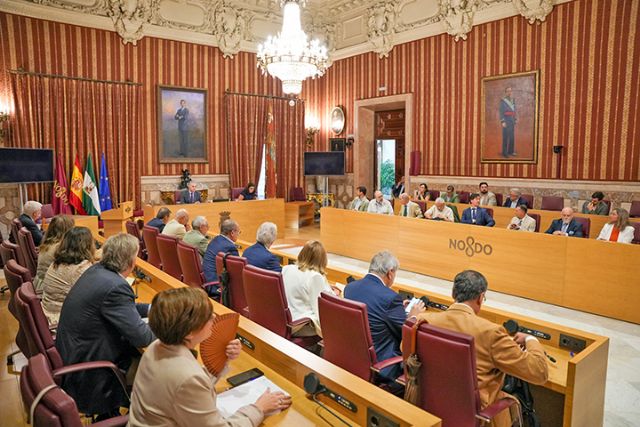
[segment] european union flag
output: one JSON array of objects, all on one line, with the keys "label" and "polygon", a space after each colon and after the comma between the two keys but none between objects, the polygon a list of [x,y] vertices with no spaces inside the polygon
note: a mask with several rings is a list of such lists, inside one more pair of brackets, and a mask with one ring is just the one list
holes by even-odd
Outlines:
[{"label": "european union flag", "polygon": [[105,156],[103,152],[102,154],[99,183],[99,193],[100,207],[102,212],[112,209],[112,203],[110,193],[110,188]]}]

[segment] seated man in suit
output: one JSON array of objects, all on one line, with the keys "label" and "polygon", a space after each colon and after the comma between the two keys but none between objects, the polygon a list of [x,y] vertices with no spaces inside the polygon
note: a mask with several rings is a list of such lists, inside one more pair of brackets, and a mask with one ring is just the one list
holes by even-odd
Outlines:
[{"label": "seated man in suit", "polygon": [[[399,264],[397,259],[388,251],[383,251],[374,255],[371,261],[368,274],[360,280],[352,282],[346,286],[344,293],[345,298],[366,304],[371,334],[378,362],[392,357],[401,355],[400,343],[402,338],[402,326],[406,319],[405,304],[401,296],[390,288],[393,284]],[[401,365],[397,364],[382,370],[380,374],[382,378],[392,381],[402,373]],[[409,313],[410,317],[416,316],[424,310],[424,303],[420,301],[414,305]]]},{"label": "seated man in suit", "polygon": [[438,220],[443,220],[449,222],[454,222],[454,215],[453,211],[450,207],[446,206],[444,199],[442,197],[438,197],[435,201],[435,204],[425,212],[425,218],[429,219]]},{"label": "seated man in suit", "polygon": [[171,212],[167,207],[163,207],[158,210],[155,218],[148,222],[147,225],[157,228],[160,234],[164,230],[165,226],[169,221]]},{"label": "seated man in suit", "polygon": [[42,204],[36,201],[31,200],[26,202],[23,207],[23,212],[20,216],[19,219],[23,227],[24,227],[31,233],[35,246],[39,246],[43,238],[43,234],[36,222],[41,216]]},{"label": "seated man in suit", "polygon": [[240,228],[236,221],[229,219],[225,219],[220,226],[220,234],[213,238],[209,244],[205,253],[203,261],[203,271],[206,282],[214,282],[219,280],[216,264],[216,256],[219,252],[226,253],[237,256],[239,255],[238,249],[235,243],[240,235]]},{"label": "seated man in suit", "polygon": [[[519,332],[512,337],[508,335],[504,327],[478,316],[482,306],[488,286],[486,278],[478,271],[466,270],[456,275],[454,279],[452,295],[455,301],[446,311],[436,313],[426,312],[417,316],[419,321],[426,321],[432,325],[473,336],[476,350],[476,364],[478,387],[482,409],[495,401],[509,395],[501,391],[506,373],[531,383],[541,385],[546,383],[549,375],[547,362],[543,347],[535,337]],[[504,411],[496,416],[493,426],[510,426],[511,422],[508,411]]]},{"label": "seated man in suit", "polygon": [[269,251],[269,249],[277,237],[277,226],[271,222],[264,222],[258,228],[256,236],[256,243],[244,250],[243,255],[247,260],[248,264],[261,268],[278,272],[283,270],[277,257]]},{"label": "seated man in suit", "polygon": [[197,248],[201,256],[205,256],[204,255],[210,242],[210,238],[207,233],[209,229],[209,225],[207,219],[203,216],[197,216],[192,222],[192,230],[186,233],[183,238],[183,242],[188,244]]},{"label": "seated man in suit", "polygon": [[526,204],[520,204],[515,210],[515,215],[512,219],[510,223],[506,228],[510,230],[515,230],[531,232],[535,232],[536,226],[536,220],[533,218],[527,215],[528,209]]},{"label": "seated man in suit", "polygon": [[[137,349],[146,347],[156,338],[141,316],[147,316],[148,304],[136,304],[134,292],[125,279],[134,269],[138,251],[139,239],[124,233],[120,233],[107,239],[102,248],[102,257],[99,263],[92,266],[83,273],[69,292],[62,307],[55,344],[65,366],[77,363],[95,361],[111,361],[124,371],[138,364],[133,364],[134,355],[140,356]],[[103,414],[104,418],[118,414],[120,406],[128,406],[129,400],[113,373],[106,369],[93,369],[64,376],[62,387],[75,401],[80,411],[87,414]]]},{"label": "seated man in suit", "polygon": [[393,209],[390,202],[384,198],[383,194],[380,190],[374,192],[374,200],[370,201],[367,208],[367,212],[372,213],[382,214],[389,215],[393,215]]},{"label": "seated man in suit", "polygon": [[175,218],[167,223],[162,232],[162,234],[171,236],[175,237],[182,240],[187,231],[191,230],[191,227],[189,223],[189,216],[188,212],[184,209],[179,209],[176,213]]},{"label": "seated man in suit", "polygon": [[484,226],[492,227],[495,225],[495,221],[493,219],[484,208],[479,208],[480,200],[480,195],[476,193],[470,194],[470,201],[471,207],[464,210],[461,220],[462,223]]},{"label": "seated man in suit", "polygon": [[592,194],[590,201],[585,201],[582,207],[582,214],[603,215],[608,215],[609,211],[609,206],[603,201],[604,195],[601,191],[597,191]]},{"label": "seated man in suit", "polygon": [[497,201],[496,197],[494,193],[489,191],[488,182],[482,182],[479,184],[480,196],[480,206],[497,206]]},{"label": "seated man in suit", "polygon": [[406,193],[402,193],[399,198],[401,206],[398,214],[400,216],[415,218],[424,218],[420,206],[416,203],[410,200],[410,196]]},{"label": "seated man in suit", "polygon": [[550,226],[545,233],[547,234],[560,235],[574,237],[583,237],[583,233],[582,224],[578,222],[574,219],[574,210],[570,207],[565,207],[561,212],[561,218],[559,219],[553,220]]},{"label": "seated man in suit", "polygon": [[516,208],[524,204],[528,206],[527,201],[521,197],[521,190],[515,188],[510,189],[509,198],[504,202],[503,206],[506,207]]},{"label": "seated man in suit", "polygon": [[200,203],[201,199],[201,195],[199,191],[196,191],[196,183],[192,181],[188,183],[187,188],[181,192],[180,199],[177,203],[185,204]]},{"label": "seated man in suit", "polygon": [[367,189],[363,186],[359,186],[357,189],[358,195],[353,200],[350,204],[348,209],[357,211],[366,212],[369,204],[369,201],[366,196]]}]

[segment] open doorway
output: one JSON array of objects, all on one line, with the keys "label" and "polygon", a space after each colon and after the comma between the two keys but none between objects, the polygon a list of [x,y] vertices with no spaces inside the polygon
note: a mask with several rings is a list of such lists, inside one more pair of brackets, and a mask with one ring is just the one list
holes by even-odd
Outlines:
[{"label": "open doorway", "polygon": [[379,111],[375,113],[375,122],[374,179],[375,187],[381,190],[387,199],[393,199],[392,186],[404,176],[405,170],[405,164],[404,159],[405,151],[404,147],[405,131],[405,109],[400,110],[386,111]]}]

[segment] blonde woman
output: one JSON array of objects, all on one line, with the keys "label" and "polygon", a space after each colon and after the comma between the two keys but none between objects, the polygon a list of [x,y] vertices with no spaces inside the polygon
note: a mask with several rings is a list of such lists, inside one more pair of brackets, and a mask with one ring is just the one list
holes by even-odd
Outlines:
[{"label": "blonde woman", "polygon": [[321,292],[334,292],[326,280],[326,269],[328,260],[326,251],[320,241],[308,241],[299,253],[296,264],[283,267],[282,273],[286,297],[293,321],[303,318],[310,318],[314,324],[305,325],[298,329],[293,331],[293,336],[306,336],[321,335],[318,306],[318,298]]},{"label": "blonde woman", "polygon": [[609,222],[604,225],[597,239],[600,240],[610,241],[622,243],[632,243],[634,236],[635,228],[629,223],[629,212],[622,208],[614,208],[609,215]]},{"label": "blonde woman", "polygon": [[46,231],[43,241],[39,248],[38,260],[36,276],[33,283],[36,293],[40,295],[43,291],[42,286],[42,282],[49,267],[54,262],[54,255],[65,234],[75,225],[74,219],[70,216],[66,215],[56,215],[51,220]]}]

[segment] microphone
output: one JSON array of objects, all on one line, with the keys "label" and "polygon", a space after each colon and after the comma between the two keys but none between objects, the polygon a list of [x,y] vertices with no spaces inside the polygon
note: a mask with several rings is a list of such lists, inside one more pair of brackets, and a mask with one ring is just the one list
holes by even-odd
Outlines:
[{"label": "microphone", "polygon": [[133,286],[134,290],[134,296],[137,300],[138,296],[138,291],[137,284],[141,281],[148,282],[146,283],[151,283],[151,278],[147,275],[146,275],[144,271],[138,267],[135,267],[132,273],[133,273],[135,279],[134,282]]},{"label": "microphone", "polygon": [[[350,424],[317,399],[317,395],[322,394],[328,393],[330,392],[325,386],[321,384],[320,379],[313,372],[309,372],[304,378],[303,386],[305,391],[311,395],[313,401],[321,407],[327,411],[347,426],[352,427]],[[330,425],[332,424],[326,419],[318,412],[318,416],[319,416],[326,422]]]},{"label": "microphone", "polygon": [[[526,333],[535,332],[540,332],[524,328],[521,328],[517,322],[517,321],[510,319],[503,323],[503,325],[510,336],[514,336],[516,333],[521,331]],[[556,359],[549,355],[548,355],[545,350],[544,354],[552,363],[556,363]],[[532,333],[530,334],[535,336],[538,334]]]}]

